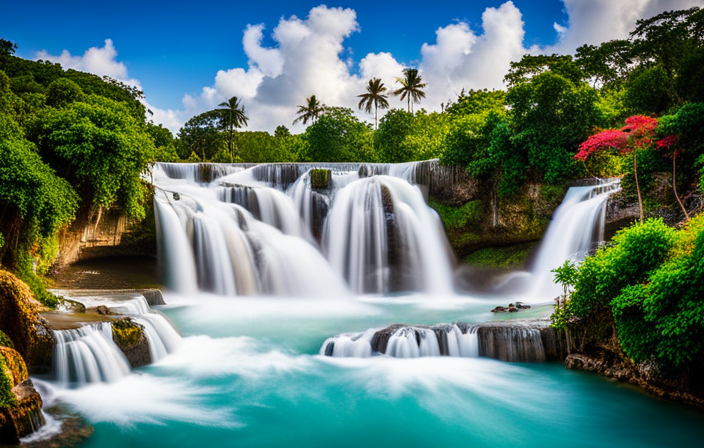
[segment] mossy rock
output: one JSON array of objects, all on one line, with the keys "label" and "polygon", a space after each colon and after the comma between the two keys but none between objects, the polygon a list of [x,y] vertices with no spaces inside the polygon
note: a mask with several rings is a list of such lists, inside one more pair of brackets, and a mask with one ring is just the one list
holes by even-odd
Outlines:
[{"label": "mossy rock", "polygon": [[14,349],[14,344],[12,341],[4,332],[0,331],[0,346],[7,347]]},{"label": "mossy rock", "polygon": [[6,364],[4,357],[0,356],[0,409],[8,409],[17,405],[16,398],[12,392],[13,384],[14,381],[12,369]]},{"label": "mossy rock", "polygon": [[143,327],[130,319],[130,318],[126,317],[113,321],[112,326],[113,340],[123,351],[135,348],[139,343],[143,335]]},{"label": "mossy rock", "polygon": [[327,189],[330,187],[331,175],[331,170],[325,169],[311,169],[309,174],[311,182],[311,187],[314,189]]},{"label": "mossy rock", "polygon": [[[39,302],[35,300],[28,285],[9,272],[0,270],[0,329],[12,342],[15,348],[25,360],[31,372],[42,373],[45,367],[51,368],[51,354],[53,346],[53,338],[47,322],[39,316],[38,312],[46,309]],[[32,368],[36,365],[41,366],[37,371]]]},{"label": "mossy rock", "polygon": [[12,379],[12,387],[16,386],[27,379],[28,379],[28,371],[25,363],[22,357],[16,350],[6,347],[0,347],[0,356],[4,363],[4,373]]}]

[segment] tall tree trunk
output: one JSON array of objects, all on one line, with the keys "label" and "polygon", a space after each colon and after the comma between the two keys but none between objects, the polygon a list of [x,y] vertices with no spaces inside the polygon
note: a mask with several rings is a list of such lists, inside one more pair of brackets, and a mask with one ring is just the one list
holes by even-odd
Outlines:
[{"label": "tall tree trunk", "polygon": [[640,216],[640,223],[642,224],[644,221],[643,203],[637,175],[637,167],[636,154],[637,152],[634,148],[633,154],[634,174],[635,180],[638,196]]},{"label": "tall tree trunk", "polygon": [[688,222],[690,218],[687,211],[680,198],[677,192],[676,181],[676,150],[673,154],[673,166],[672,185],[674,194],[678,202],[684,213],[685,217],[685,221]]},{"label": "tall tree trunk", "polygon": [[375,103],[375,129],[378,130],[378,107]]}]

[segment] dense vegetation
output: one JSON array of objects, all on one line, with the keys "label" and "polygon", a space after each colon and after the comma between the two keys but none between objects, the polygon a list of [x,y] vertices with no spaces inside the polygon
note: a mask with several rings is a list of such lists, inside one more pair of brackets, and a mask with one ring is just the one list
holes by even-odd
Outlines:
[{"label": "dense vegetation", "polygon": [[147,123],[147,111],[140,101],[142,92],[114,80],[72,70],[64,71],[60,65],[41,61],[29,61],[13,56],[15,46],[3,40],[0,56],[0,185],[0,262],[17,273],[32,286],[38,298],[48,304],[53,304],[54,298],[47,293],[39,276],[47,271],[58,251],[58,231],[98,208],[120,207],[129,217],[143,218],[147,187],[140,178],[148,163],[166,152],[172,138],[168,130]]}]

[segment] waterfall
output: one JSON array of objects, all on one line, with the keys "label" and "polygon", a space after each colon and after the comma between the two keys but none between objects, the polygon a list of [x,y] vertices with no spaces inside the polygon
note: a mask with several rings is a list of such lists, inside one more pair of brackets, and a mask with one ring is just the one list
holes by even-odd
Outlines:
[{"label": "waterfall", "polygon": [[620,182],[616,180],[609,180],[599,185],[582,187],[570,187],[563,201],[556,211],[544,237],[540,244],[532,270],[532,296],[545,299],[551,299],[559,295],[561,291],[561,287],[553,282],[554,276],[551,270],[561,266],[567,259],[577,263],[584,260],[591,251],[603,242],[605,210],[606,203],[611,194],[620,190]]},{"label": "waterfall", "polygon": [[323,232],[323,245],[331,265],[339,275],[346,279],[351,289],[357,293],[383,293],[397,291],[421,291],[444,294],[450,294],[452,269],[441,225],[437,217],[426,204],[419,189],[400,179],[388,176],[375,176],[357,180],[342,188],[335,197]]},{"label": "waterfall", "polygon": [[72,297],[73,300],[83,303],[87,307],[92,308],[100,306],[107,306],[113,314],[131,317],[133,321],[142,326],[149,345],[151,363],[156,362],[177,349],[181,342],[181,337],[178,331],[168,318],[161,313],[150,308],[145,297],[141,294],[125,299],[118,297],[114,298],[104,297]]},{"label": "waterfall", "polygon": [[74,384],[79,385],[92,382],[111,382],[126,376],[130,371],[129,363],[124,355],[113,341],[112,336],[112,325],[108,323],[99,323],[70,330],[58,330],[52,332],[55,340],[53,358],[56,380],[65,387]]},{"label": "waterfall", "polygon": [[[214,178],[215,165],[209,165],[210,177],[202,175],[203,166],[179,168],[166,164],[156,164],[153,174],[160,256],[166,284],[178,292],[191,293],[196,289],[227,296],[242,295],[313,296],[333,298],[349,295],[349,289],[356,293],[385,293],[399,291],[419,291],[451,295],[452,273],[451,260],[438,216],[428,207],[418,186],[412,185],[419,162],[399,166],[384,164],[267,164],[250,167],[227,165],[230,172],[207,185],[202,179]],[[319,191],[311,189],[309,170],[316,167],[331,169],[332,188]],[[394,173],[395,177],[379,173]]]},{"label": "waterfall", "polygon": [[348,333],[329,338],[325,341],[320,350],[320,355],[336,357],[368,357],[381,354],[392,357],[399,358],[435,357],[440,356],[463,357],[478,357],[480,353],[478,335],[476,326],[465,324],[451,324],[431,327],[417,326],[393,326],[386,329],[370,329],[363,333]]}]

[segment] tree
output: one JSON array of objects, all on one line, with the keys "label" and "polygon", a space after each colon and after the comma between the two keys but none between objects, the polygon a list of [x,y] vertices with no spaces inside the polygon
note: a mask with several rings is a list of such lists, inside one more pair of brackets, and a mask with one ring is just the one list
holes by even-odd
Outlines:
[{"label": "tree", "polygon": [[216,109],[220,114],[220,127],[228,132],[228,147],[230,154],[230,162],[232,163],[234,159],[234,135],[235,129],[247,125],[248,118],[245,114],[245,108],[235,95],[227,101],[221,103],[217,106],[222,109]]},{"label": "tree", "polygon": [[622,128],[618,130],[606,130],[593,135],[580,145],[580,151],[573,157],[577,160],[585,161],[592,154],[606,150],[617,150],[622,154],[631,153],[633,160],[633,167],[636,186],[638,196],[640,216],[640,222],[643,223],[644,219],[642,195],[638,179],[637,162],[637,154],[639,150],[649,146],[654,142],[654,136],[658,123],[657,119],[640,115],[636,115],[628,118]]},{"label": "tree", "polygon": [[369,125],[361,122],[353,114],[352,110],[347,108],[332,107],[327,109],[325,113],[321,115],[317,121],[307,128],[304,137],[308,145],[306,157],[307,161],[320,162],[376,162],[372,146],[372,132]]},{"label": "tree", "polygon": [[662,117],[659,121],[658,133],[661,139],[656,142],[656,147],[661,150],[668,150],[667,156],[672,157],[672,187],[676,198],[685,215],[685,219],[689,221],[689,215],[677,191],[677,158],[685,158],[684,168],[689,168],[690,173],[685,170],[685,178],[691,173],[691,167],[695,166],[697,160],[704,152],[704,103],[690,103],[679,109],[676,114]]},{"label": "tree", "polygon": [[422,76],[418,75],[418,70],[414,68],[407,68],[403,70],[404,77],[396,78],[396,81],[402,85],[402,87],[394,91],[393,94],[400,97],[401,102],[406,99],[408,103],[408,112],[413,112],[412,107],[412,103],[416,103],[420,104],[422,98],[425,98],[425,94],[423,90],[427,85],[427,83],[422,83]]},{"label": "tree", "polygon": [[506,104],[506,92],[501,90],[472,90],[466,91],[463,88],[456,101],[447,105],[445,111],[453,117],[459,117],[473,114],[477,114],[492,111],[500,111],[505,110]]},{"label": "tree", "polygon": [[573,156],[580,144],[586,140],[594,127],[602,124],[602,116],[597,106],[598,96],[597,91],[581,81],[575,82],[557,73],[547,71],[518,84],[509,89],[506,100],[510,108],[510,116],[513,133],[512,139],[516,149],[525,154],[529,164],[547,183],[554,183],[574,174],[575,166]]},{"label": "tree", "polygon": [[383,93],[388,90],[386,88],[379,78],[372,78],[366,87],[367,92],[357,96],[361,99],[358,105],[359,110],[360,109],[364,108],[367,113],[371,113],[372,106],[374,106],[375,114],[375,128],[378,129],[378,108],[386,109],[390,106],[387,100],[388,96]]},{"label": "tree", "polygon": [[190,118],[179,131],[178,135],[179,139],[178,150],[179,156],[183,159],[189,158],[193,152],[200,156],[202,162],[206,162],[218,153],[221,149],[227,143],[223,141],[223,136],[219,129],[220,112],[216,110],[211,110]]},{"label": "tree", "polygon": [[147,190],[141,179],[142,174],[154,157],[155,147],[145,125],[136,120],[124,105],[103,97],[89,95],[84,102],[73,102],[64,108],[47,110],[38,123],[35,137],[43,159],[73,186],[80,195],[85,205],[93,205],[108,208],[114,205],[120,206],[129,217],[143,218],[145,213],[143,205]]},{"label": "tree", "polygon": [[313,96],[306,98],[306,104],[298,106],[298,111],[296,112],[298,116],[292,123],[295,124],[301,121],[305,126],[309,120],[313,123],[317,121],[321,113],[323,113],[326,107],[325,105],[318,101],[315,95],[311,95]]},{"label": "tree", "polygon": [[17,44],[13,42],[3,39],[0,38],[0,55],[13,55],[15,52],[17,48]]}]

